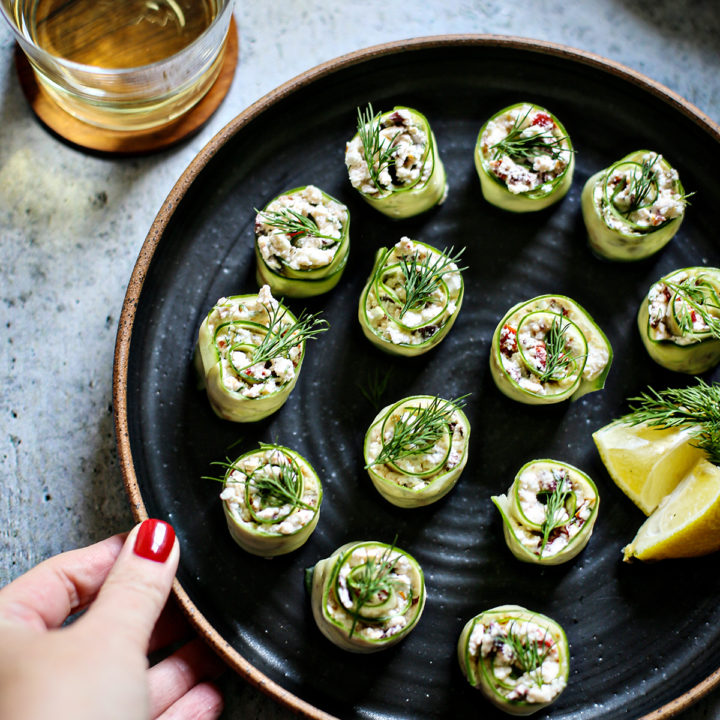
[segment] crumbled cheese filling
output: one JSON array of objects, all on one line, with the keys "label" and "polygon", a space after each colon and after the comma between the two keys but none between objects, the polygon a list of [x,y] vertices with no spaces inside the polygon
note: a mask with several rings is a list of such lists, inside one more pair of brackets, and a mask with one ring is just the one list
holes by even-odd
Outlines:
[{"label": "crumbled cheese filling", "polygon": [[[679,176],[675,169],[662,162],[662,155],[652,152],[647,152],[639,159],[639,163],[650,163],[653,173],[654,185],[657,189],[657,193],[652,202],[644,207],[628,212],[636,199],[633,178],[641,173],[638,165],[624,164],[613,170],[612,175],[607,178],[607,190],[604,186],[604,176],[595,186],[593,192],[593,201],[605,224],[611,229],[627,234],[649,232],[668,221],[683,215],[686,203],[684,195],[679,188]],[[616,188],[623,188],[616,193]],[[610,203],[608,196],[613,199]]]},{"label": "crumbled cheese filling", "polygon": [[[541,301],[525,305],[507,319],[500,333],[499,339],[500,359],[503,367],[513,381],[522,388],[537,395],[555,394],[577,382],[580,377],[590,381],[600,375],[607,365],[609,358],[607,346],[597,333],[592,332],[587,322],[582,322],[579,312],[561,298],[545,298]],[[568,352],[578,356],[577,363],[569,365],[567,373],[561,378],[541,381],[547,359],[545,339],[553,323],[546,322],[528,322],[523,324],[524,331],[518,336],[518,328],[524,316],[537,311],[553,313],[573,321],[584,335],[587,343],[587,354],[584,358],[573,345],[574,341],[571,332],[566,335]],[[526,358],[533,361],[533,367],[522,357],[521,347]]]},{"label": "crumbled cheese filling", "polygon": [[[412,490],[419,491],[436,481],[440,477],[454,470],[461,462],[465,454],[468,434],[467,424],[461,413],[455,410],[448,415],[449,434],[443,433],[430,448],[404,458],[396,463],[397,467],[405,469],[410,473],[429,473],[433,468],[437,468],[436,472],[421,477],[400,472],[388,464],[371,465],[372,472],[382,477],[389,482]],[[392,439],[395,428],[399,421],[412,421],[412,408],[425,407],[432,403],[432,398],[413,398],[410,402],[395,409],[390,417],[382,419],[374,424],[370,429],[367,447],[367,463],[371,464],[376,460],[385,445]]]},{"label": "crumbled cheese filling", "polygon": [[[384,164],[378,175],[378,185],[374,182],[369,171],[361,138],[358,133],[346,146],[345,161],[352,186],[368,196],[382,197],[409,186],[422,186],[428,181],[433,169],[428,145],[429,138],[419,118],[403,107],[380,117],[379,124],[380,152],[392,146],[391,162]],[[378,169],[376,156],[374,170]],[[371,130],[368,124],[365,129]]]},{"label": "crumbled cheese filling", "polygon": [[[509,701],[544,704],[550,703],[564,690],[566,683],[562,670],[559,648],[549,629],[530,621],[514,619],[476,623],[468,641],[468,652],[474,662],[490,662],[492,675],[497,682],[493,689]],[[527,669],[519,659],[513,645],[507,640],[510,634],[527,647],[534,645],[541,660],[540,665]]]},{"label": "crumbled cheese filling", "polygon": [[[309,185],[299,191],[279,196],[257,215],[255,227],[258,248],[266,264],[274,270],[282,270],[283,266],[298,270],[311,270],[325,267],[332,262],[340,246],[340,241],[348,221],[348,210],[344,205],[326,196],[317,187]],[[292,218],[290,211],[311,220],[317,228],[317,232],[285,231],[272,222],[281,215]]]},{"label": "crumbled cheese filling", "polygon": [[[680,270],[660,280],[651,287],[648,293],[648,303],[649,323],[653,339],[670,341],[681,346],[695,344],[703,339],[697,336],[709,332],[710,327],[704,318],[687,301],[687,296],[668,285],[680,286],[689,282],[696,287],[703,277],[701,273],[692,280],[693,276],[685,270]],[[710,309],[713,315],[718,316],[717,309]],[[676,318],[684,324],[681,328]]]},{"label": "crumbled cheese filling", "polygon": [[462,281],[460,271],[455,263],[449,263],[448,272],[442,275],[442,281],[421,308],[411,308],[401,315],[406,297],[405,279],[399,267],[388,269],[404,260],[408,263],[414,255],[418,264],[427,261],[431,266],[442,253],[403,236],[385,259],[383,267],[379,271],[382,275],[380,286],[382,290],[379,298],[372,280],[365,304],[365,313],[369,324],[374,333],[390,343],[401,345],[421,345],[442,329],[457,311],[457,303],[461,299]]},{"label": "crumbled cheese filling", "polygon": [[[267,327],[270,323],[270,316],[280,305],[272,296],[269,286],[263,285],[256,296],[237,298],[220,298],[208,317],[208,328],[220,356],[221,378],[224,388],[248,398],[258,398],[275,393],[294,380],[302,352],[302,342],[292,348],[285,354],[260,363],[252,363],[252,350],[261,343],[266,333],[259,329],[240,324],[244,322],[250,322]],[[287,314],[279,320],[283,328],[292,325],[293,321]]]},{"label": "crumbled cheese filling", "polygon": [[226,503],[235,521],[251,531],[269,535],[290,535],[297,532],[311,522],[317,511],[320,495],[320,490],[316,475],[301,458],[297,458],[297,467],[301,474],[302,491],[299,499],[303,506],[294,506],[289,502],[280,503],[276,498],[266,498],[254,483],[254,477],[272,477],[277,480],[281,475],[281,466],[291,464],[290,458],[277,448],[267,448],[245,456],[239,459],[228,473],[220,499]]},{"label": "crumbled cheese filling", "polygon": [[[556,181],[566,170],[571,161],[572,155],[566,136],[547,111],[529,104],[523,104],[491,119],[487,124],[480,141],[480,149],[490,171],[503,182],[511,193],[518,194],[538,190],[550,193]],[[539,138],[542,145],[547,146],[547,152],[542,152],[542,146],[527,159],[505,153],[500,145],[516,129],[521,130],[520,138]]]},{"label": "crumbled cheese filling", "polygon": [[[528,466],[518,478],[512,492],[516,492],[522,514],[530,523],[541,527],[548,520],[555,526],[543,548],[544,535],[542,530],[520,523],[513,528],[517,539],[530,551],[545,558],[556,555],[566,548],[573,538],[577,536],[593,513],[597,499],[590,486],[565,467],[539,463]],[[569,491],[574,495],[574,502],[570,504],[573,515],[568,514],[567,504],[557,510],[552,518],[548,518],[547,509],[547,495],[557,489],[560,483],[562,492]]]},{"label": "crumbled cheese filling", "polygon": [[422,578],[404,553],[394,551],[388,554],[388,546],[381,545],[363,544],[353,550],[345,559],[338,572],[336,587],[327,594],[326,611],[338,624],[349,628],[355,619],[357,596],[348,581],[351,572],[357,567],[370,565],[371,570],[378,567],[381,562],[388,561],[390,568],[387,574],[392,589],[392,595],[383,590],[377,595],[366,599],[366,607],[370,608],[377,604],[384,604],[382,613],[376,620],[360,609],[360,616],[356,621],[353,636],[368,640],[380,640],[392,637],[412,623],[415,618],[422,591]]}]

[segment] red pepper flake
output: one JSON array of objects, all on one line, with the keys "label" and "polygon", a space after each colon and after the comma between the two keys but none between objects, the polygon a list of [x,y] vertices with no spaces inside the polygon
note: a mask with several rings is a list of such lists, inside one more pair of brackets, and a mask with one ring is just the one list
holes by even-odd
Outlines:
[{"label": "red pepper flake", "polygon": [[517,352],[517,330],[508,324],[505,324],[501,330],[500,337],[500,348],[502,353],[509,356],[516,352]]},{"label": "red pepper flake", "polygon": [[546,347],[545,343],[541,341],[535,348],[535,357],[538,363],[538,368],[545,370],[547,363],[547,354]]},{"label": "red pepper flake", "polygon": [[538,112],[533,120],[531,124],[532,126],[549,127],[554,127],[555,124],[552,118],[548,113],[544,112]]}]

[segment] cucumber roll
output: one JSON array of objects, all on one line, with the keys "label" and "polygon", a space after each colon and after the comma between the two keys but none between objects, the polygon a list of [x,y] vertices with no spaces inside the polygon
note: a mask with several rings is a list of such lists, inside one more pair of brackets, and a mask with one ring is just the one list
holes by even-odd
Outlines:
[{"label": "cucumber roll", "polygon": [[570,655],[567,638],[561,626],[551,618],[516,605],[504,605],[487,610],[475,616],[464,627],[458,641],[457,650],[460,667],[470,685],[480,690],[491,703],[504,712],[515,716],[529,715],[546,707],[556,700],[566,687],[569,674]]},{"label": "cucumber roll", "polygon": [[554,115],[544,108],[523,102],[505,108],[496,113],[484,124],[479,133],[474,155],[483,195],[488,202],[505,210],[516,212],[528,212],[541,210],[559,201],[568,191],[572,183],[574,167],[574,154],[572,144],[564,127]]},{"label": "cucumber roll", "polygon": [[652,285],[638,312],[638,326],[643,344],[653,360],[666,369],[692,374],[702,373],[717,365],[720,360],[720,269],[711,267],[691,267],[673,271]]},{"label": "cucumber roll", "polygon": [[667,244],[677,232],[684,217],[687,198],[677,172],[659,153],[639,149],[589,178],[582,191],[581,206],[591,248],[597,255],[611,260],[626,261],[640,260],[654,254]]},{"label": "cucumber roll", "polygon": [[385,649],[397,643],[410,633],[417,623],[423,611],[426,597],[423,572],[416,560],[409,554],[393,545],[375,541],[346,543],[306,572],[306,585],[310,591],[313,616],[319,629],[329,640],[342,649],[358,653],[371,653]]},{"label": "cucumber roll", "polygon": [[195,352],[195,364],[213,410],[222,418],[237,422],[253,422],[263,419],[279,409],[286,401],[297,380],[303,362],[306,341],[327,329],[327,324],[316,315],[302,314],[297,318],[283,305],[273,298],[269,287],[265,284],[256,295],[243,295],[220,298],[201,325]]},{"label": "cucumber roll", "polygon": [[543,295],[518,304],[509,310],[497,326],[493,336],[490,355],[491,374],[498,388],[511,399],[528,404],[550,404],[570,399],[575,400],[585,394],[603,388],[612,362],[612,349],[608,340],[587,311],[570,298],[560,295]]},{"label": "cucumber roll", "polygon": [[416,356],[428,351],[440,343],[450,330],[460,310],[464,293],[464,284],[458,262],[465,248],[455,253],[452,249],[440,251],[424,243],[403,237],[395,246],[378,250],[373,268],[359,299],[358,318],[365,336],[379,349],[395,355]]},{"label": "cucumber roll", "polygon": [[227,467],[221,498],[229,530],[234,540],[247,552],[264,557],[272,557],[294,551],[307,541],[317,525],[323,494],[320,479],[308,461],[298,453],[279,445],[261,444],[259,449],[245,453]]},{"label": "cucumber roll", "polygon": [[257,215],[255,224],[257,272],[258,285],[268,284],[276,295],[291,297],[307,297],[322,294],[336,286],[346,266],[349,250],[349,213],[347,207],[315,186],[308,185],[285,192],[273,199]]},{"label": "cucumber roll", "polygon": [[411,108],[399,106],[388,112],[375,114],[371,104],[363,112],[358,107],[357,133],[346,145],[345,161],[351,184],[371,206],[388,216],[397,219],[415,216],[444,201],[448,190],[445,170],[439,155],[435,137],[425,116]]},{"label": "cucumber roll", "polygon": [[492,500],[501,513],[506,544],[516,558],[522,561],[544,565],[558,565],[575,557],[588,543],[597,517],[599,498],[596,486],[589,476],[570,464],[552,460],[542,459],[526,463],[517,474],[507,495],[493,496]]},{"label": "cucumber roll", "polygon": [[404,399],[382,409],[373,421],[365,436],[364,453],[366,468],[375,487],[382,496],[394,505],[407,508],[425,506],[443,497],[455,485],[467,462],[470,427],[468,420],[462,409],[465,403],[464,397],[451,401],[428,395],[416,395]]}]

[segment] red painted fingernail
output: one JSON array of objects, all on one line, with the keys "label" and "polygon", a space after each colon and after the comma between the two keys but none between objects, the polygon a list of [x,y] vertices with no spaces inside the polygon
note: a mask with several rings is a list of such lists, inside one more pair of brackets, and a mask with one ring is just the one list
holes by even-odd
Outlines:
[{"label": "red painted fingernail", "polygon": [[166,561],[174,545],[175,533],[171,525],[161,520],[155,519],[147,519],[141,524],[135,541],[134,552],[141,557],[161,563]]}]

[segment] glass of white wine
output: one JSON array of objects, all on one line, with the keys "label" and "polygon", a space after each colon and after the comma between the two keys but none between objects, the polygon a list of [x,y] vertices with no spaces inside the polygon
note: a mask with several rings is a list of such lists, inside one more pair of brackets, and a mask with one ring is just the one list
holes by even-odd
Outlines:
[{"label": "glass of white wine", "polygon": [[39,85],[56,104],[77,119],[103,129],[126,131],[142,131],[166,124],[186,113],[207,93],[220,72],[232,13],[233,0],[0,0],[0,10],[9,22],[18,43],[32,66]]}]

